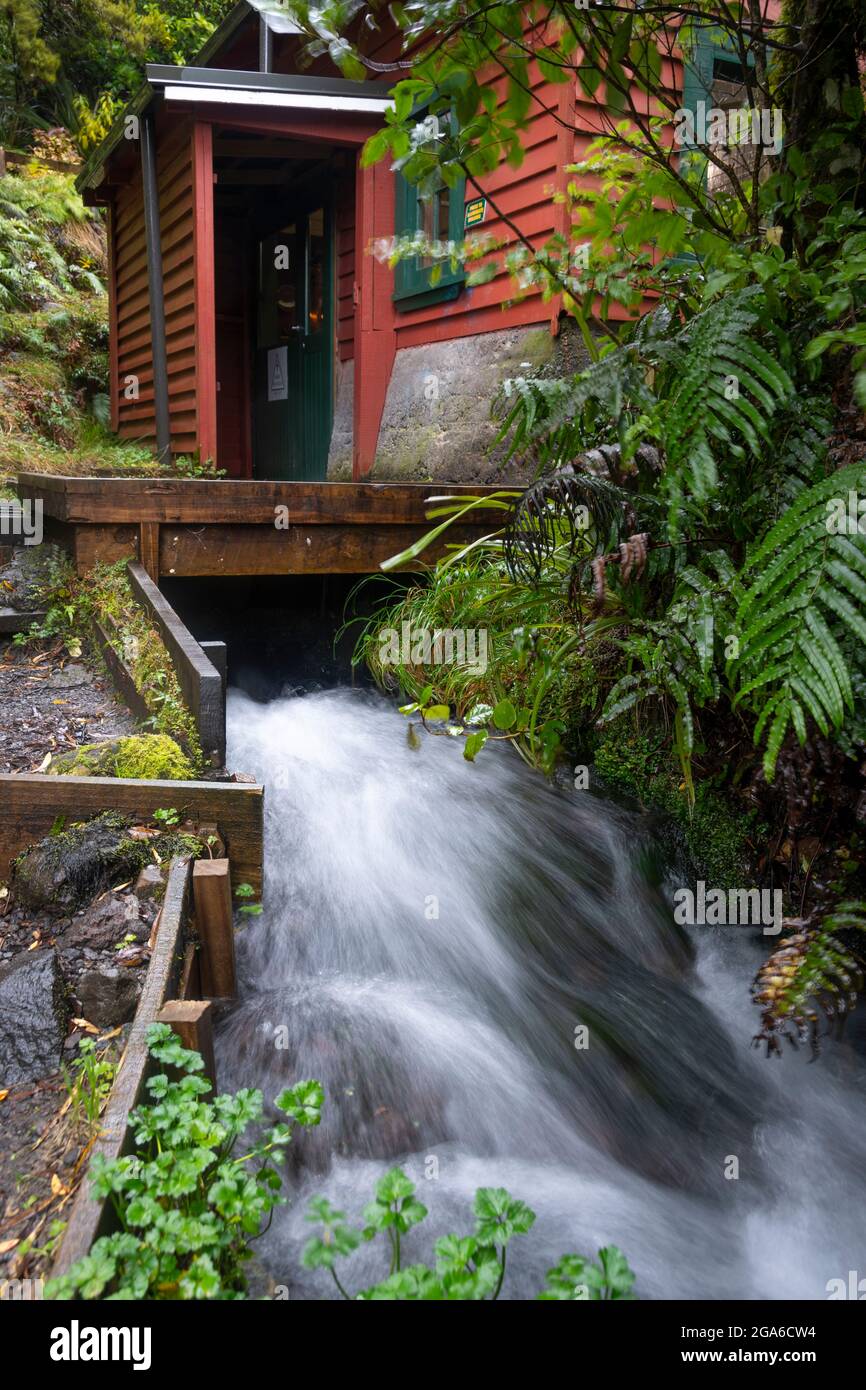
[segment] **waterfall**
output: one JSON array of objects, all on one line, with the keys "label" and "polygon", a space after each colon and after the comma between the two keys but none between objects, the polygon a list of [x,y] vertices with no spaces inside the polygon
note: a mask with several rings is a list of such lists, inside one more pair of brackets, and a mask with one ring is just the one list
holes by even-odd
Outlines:
[{"label": "waterfall", "polygon": [[[257,1247],[273,1278],[295,1298],[330,1298],[335,1292],[325,1273],[302,1271],[299,1253],[313,1229],[304,1219],[308,1197],[323,1192],[357,1224],[378,1176],[395,1163],[406,1167],[430,1216],[406,1238],[406,1261],[432,1262],[432,1242],[441,1233],[471,1231],[474,1188],[503,1185],[538,1213],[531,1234],[514,1241],[503,1297],[532,1298],[559,1255],[617,1243],[627,1255],[643,1299],[826,1298],[826,1283],[865,1263],[863,1065],[849,1043],[830,1044],[816,1066],[804,1052],[768,1060],[749,1047],[758,1019],[747,989],[768,942],[749,928],[676,927],[671,904],[672,886],[648,815],[601,792],[552,788],[505,747],[489,745],[472,766],[462,758],[460,740],[424,736],[418,749],[407,746],[405,721],[386,700],[367,692],[336,689],[257,702],[235,691],[229,702],[230,762],[266,782],[266,894],[263,914],[246,918],[239,939],[239,999],[217,1035],[220,1089],[258,1085],[269,1100],[297,1080],[316,1077],[326,1088],[322,1125],[299,1134],[290,1152],[288,1202]],[[386,1275],[375,1244],[363,1247],[345,1264],[344,1280],[354,1291]]]}]

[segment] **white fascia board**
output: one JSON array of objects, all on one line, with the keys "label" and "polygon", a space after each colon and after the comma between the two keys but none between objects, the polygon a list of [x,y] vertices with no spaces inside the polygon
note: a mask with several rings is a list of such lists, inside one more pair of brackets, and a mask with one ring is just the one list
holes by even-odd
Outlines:
[{"label": "white fascia board", "polygon": [[393,104],[389,99],[323,94],[285,93],[260,89],[212,87],[201,84],[186,83],[181,85],[165,85],[164,94],[167,101],[205,102],[240,106],[277,107],[301,110],[384,114]]}]

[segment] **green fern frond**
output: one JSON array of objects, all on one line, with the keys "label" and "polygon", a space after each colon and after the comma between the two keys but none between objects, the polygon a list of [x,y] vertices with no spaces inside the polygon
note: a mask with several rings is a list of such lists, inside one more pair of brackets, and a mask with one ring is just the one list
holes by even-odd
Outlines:
[{"label": "green fern frond", "polygon": [[866,643],[866,534],[840,534],[832,524],[840,503],[847,508],[849,493],[866,497],[866,462],[844,468],[799,493],[793,503],[749,556],[743,572],[744,589],[735,616],[740,652],[727,663],[727,674],[736,691],[734,706],[746,703],[758,717],[753,737],[757,746],[769,726],[763,769],[768,781],[772,780],[779,752],[791,725],[801,746],[807,741],[807,715],[824,735],[842,729],[854,705],[852,674],[841,643],[846,635]]},{"label": "green fern frond", "polygon": [[741,458],[745,449],[757,456],[769,433],[769,422],[779,406],[793,395],[793,385],[785,370],[753,336],[758,317],[755,288],[715,300],[687,324],[678,337],[676,357],[668,366],[659,409],[661,435],[667,461],[664,483],[669,505],[669,523],[672,536],[679,536],[682,517],[689,495],[700,508],[706,504],[718,487],[718,469],[715,449],[721,448]]}]

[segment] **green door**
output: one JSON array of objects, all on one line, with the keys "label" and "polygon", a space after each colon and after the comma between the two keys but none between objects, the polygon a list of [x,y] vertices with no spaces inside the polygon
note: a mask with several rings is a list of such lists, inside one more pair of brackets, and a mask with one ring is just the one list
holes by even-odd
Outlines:
[{"label": "green door", "polygon": [[255,372],[255,473],[259,478],[324,480],[333,421],[333,313],[331,219],[327,210],[321,206],[303,214],[259,243],[257,338]]}]

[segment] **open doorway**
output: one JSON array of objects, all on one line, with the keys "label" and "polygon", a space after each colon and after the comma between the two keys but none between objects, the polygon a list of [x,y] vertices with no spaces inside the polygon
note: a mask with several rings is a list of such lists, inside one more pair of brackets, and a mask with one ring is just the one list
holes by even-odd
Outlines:
[{"label": "open doorway", "polygon": [[324,480],[333,425],[337,255],[335,232],[338,208],[354,197],[353,161],[344,150],[291,139],[247,135],[220,128],[214,136],[214,202],[217,401],[217,463],[229,477]]}]

